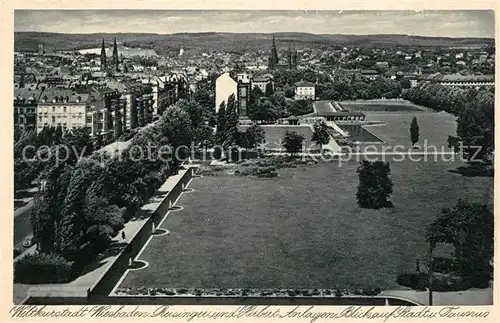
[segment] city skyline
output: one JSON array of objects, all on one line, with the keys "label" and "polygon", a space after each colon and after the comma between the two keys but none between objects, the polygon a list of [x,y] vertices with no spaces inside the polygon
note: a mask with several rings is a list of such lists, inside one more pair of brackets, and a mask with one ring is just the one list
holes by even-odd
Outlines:
[{"label": "city skyline", "polygon": [[[157,11],[147,10],[15,10],[14,28],[16,32],[28,31],[47,32],[57,32],[69,30],[75,34],[100,33],[150,33],[161,34],[215,32],[259,33],[300,32],[315,34],[341,34],[352,35],[395,34],[434,37],[475,37],[494,38],[494,12],[486,10],[436,11],[286,11],[252,10],[231,11],[211,10],[161,10]],[[219,25],[213,22],[220,21]],[[414,26],[419,26],[417,31]]]}]

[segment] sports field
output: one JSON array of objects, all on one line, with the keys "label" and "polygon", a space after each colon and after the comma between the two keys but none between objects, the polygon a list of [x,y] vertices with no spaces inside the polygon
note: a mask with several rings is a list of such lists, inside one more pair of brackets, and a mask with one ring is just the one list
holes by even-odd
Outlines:
[{"label": "sports field", "polygon": [[384,124],[370,125],[340,125],[341,128],[351,134],[350,140],[364,142],[376,142],[380,141],[380,145],[375,147],[391,147],[400,146],[401,150],[407,151],[411,148],[410,133],[410,125],[413,117],[417,117],[417,122],[419,126],[419,141],[416,143],[421,147],[420,151],[433,152],[434,148],[437,152],[450,151],[447,145],[447,137],[456,135],[456,119],[453,115],[442,112],[437,112],[416,111],[412,112],[366,112],[366,121],[380,121]]},{"label": "sports field", "polygon": [[154,236],[137,258],[148,262],[149,266],[141,270],[129,272],[118,287],[177,288],[353,288],[378,287],[384,289],[400,288],[395,281],[398,273],[414,270],[416,259],[425,259],[427,251],[424,233],[427,226],[443,208],[452,206],[458,198],[487,203],[492,182],[491,178],[466,177],[447,171],[458,167],[461,162],[407,161],[391,163],[394,192],[392,199],[395,207],[379,210],[360,209],[356,204],[355,196],[357,184],[356,161],[346,162],[340,166],[336,163],[323,163],[291,169],[279,169],[280,177],[267,179],[227,176],[194,178],[189,187],[195,191],[183,194],[176,204],[184,208],[170,213],[160,227],[170,231],[170,235]]},{"label": "sports field", "polygon": [[403,145],[406,147],[411,147],[410,134],[410,125],[413,117],[417,117],[417,122],[419,126],[419,140],[418,144],[423,146],[426,142],[428,146],[431,145],[448,150],[447,145],[447,139],[449,135],[456,136],[456,118],[450,114],[442,112],[423,112],[395,112],[391,113],[383,112],[372,112],[366,113],[366,120],[370,121],[374,120],[379,121],[384,121],[385,125],[364,126],[364,128],[383,140],[384,146],[393,145]]},{"label": "sports field", "polygon": [[[317,145],[311,141],[313,133],[312,128],[308,125],[299,125],[295,126],[291,125],[263,125],[260,127],[264,128],[265,136],[266,149],[278,149],[283,148],[282,143],[285,135],[287,131],[296,132],[304,137],[304,141],[303,143],[308,150],[315,149],[317,148]],[[240,131],[245,131],[249,127],[243,125],[239,127]]]}]

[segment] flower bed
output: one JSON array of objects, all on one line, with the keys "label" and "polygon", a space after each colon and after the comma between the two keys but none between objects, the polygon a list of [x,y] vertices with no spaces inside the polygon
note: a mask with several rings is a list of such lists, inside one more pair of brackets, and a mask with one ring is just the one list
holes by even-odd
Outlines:
[{"label": "flower bed", "polygon": [[120,296],[145,296],[168,297],[288,297],[328,297],[359,296],[375,296],[381,293],[380,288],[371,288],[362,290],[332,289],[208,289],[186,288],[154,288],[138,287],[136,288],[120,288],[115,291],[115,295]]}]

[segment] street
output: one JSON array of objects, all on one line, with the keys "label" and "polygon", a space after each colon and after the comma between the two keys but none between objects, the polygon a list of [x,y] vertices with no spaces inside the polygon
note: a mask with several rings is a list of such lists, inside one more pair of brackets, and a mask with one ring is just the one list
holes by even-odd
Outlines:
[{"label": "street", "polygon": [[33,207],[33,199],[28,204],[15,210],[14,215],[14,248],[23,249],[22,244],[26,237],[32,234],[32,227],[30,221],[30,217],[31,211]]}]

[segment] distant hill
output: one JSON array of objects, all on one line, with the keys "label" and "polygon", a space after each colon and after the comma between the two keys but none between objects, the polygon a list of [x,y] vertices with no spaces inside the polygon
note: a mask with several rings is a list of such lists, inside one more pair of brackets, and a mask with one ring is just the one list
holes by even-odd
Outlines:
[{"label": "distant hill", "polygon": [[16,51],[36,51],[39,43],[46,49],[53,50],[71,50],[100,47],[102,38],[110,44],[115,36],[118,42],[126,43],[130,47],[154,48],[160,55],[169,52],[178,52],[179,48],[200,50],[201,51],[218,50],[239,52],[249,50],[268,49],[273,34],[278,47],[287,46],[290,41],[297,47],[324,48],[335,45],[346,46],[373,47],[392,47],[397,46],[436,47],[483,46],[494,46],[494,38],[461,38],[429,37],[402,35],[344,35],[300,33],[296,32],[267,34],[263,33],[222,33],[216,32],[164,34],[128,33],[108,34],[104,33],[86,34],[69,34],[34,32],[15,32],[15,42],[14,46]]}]

